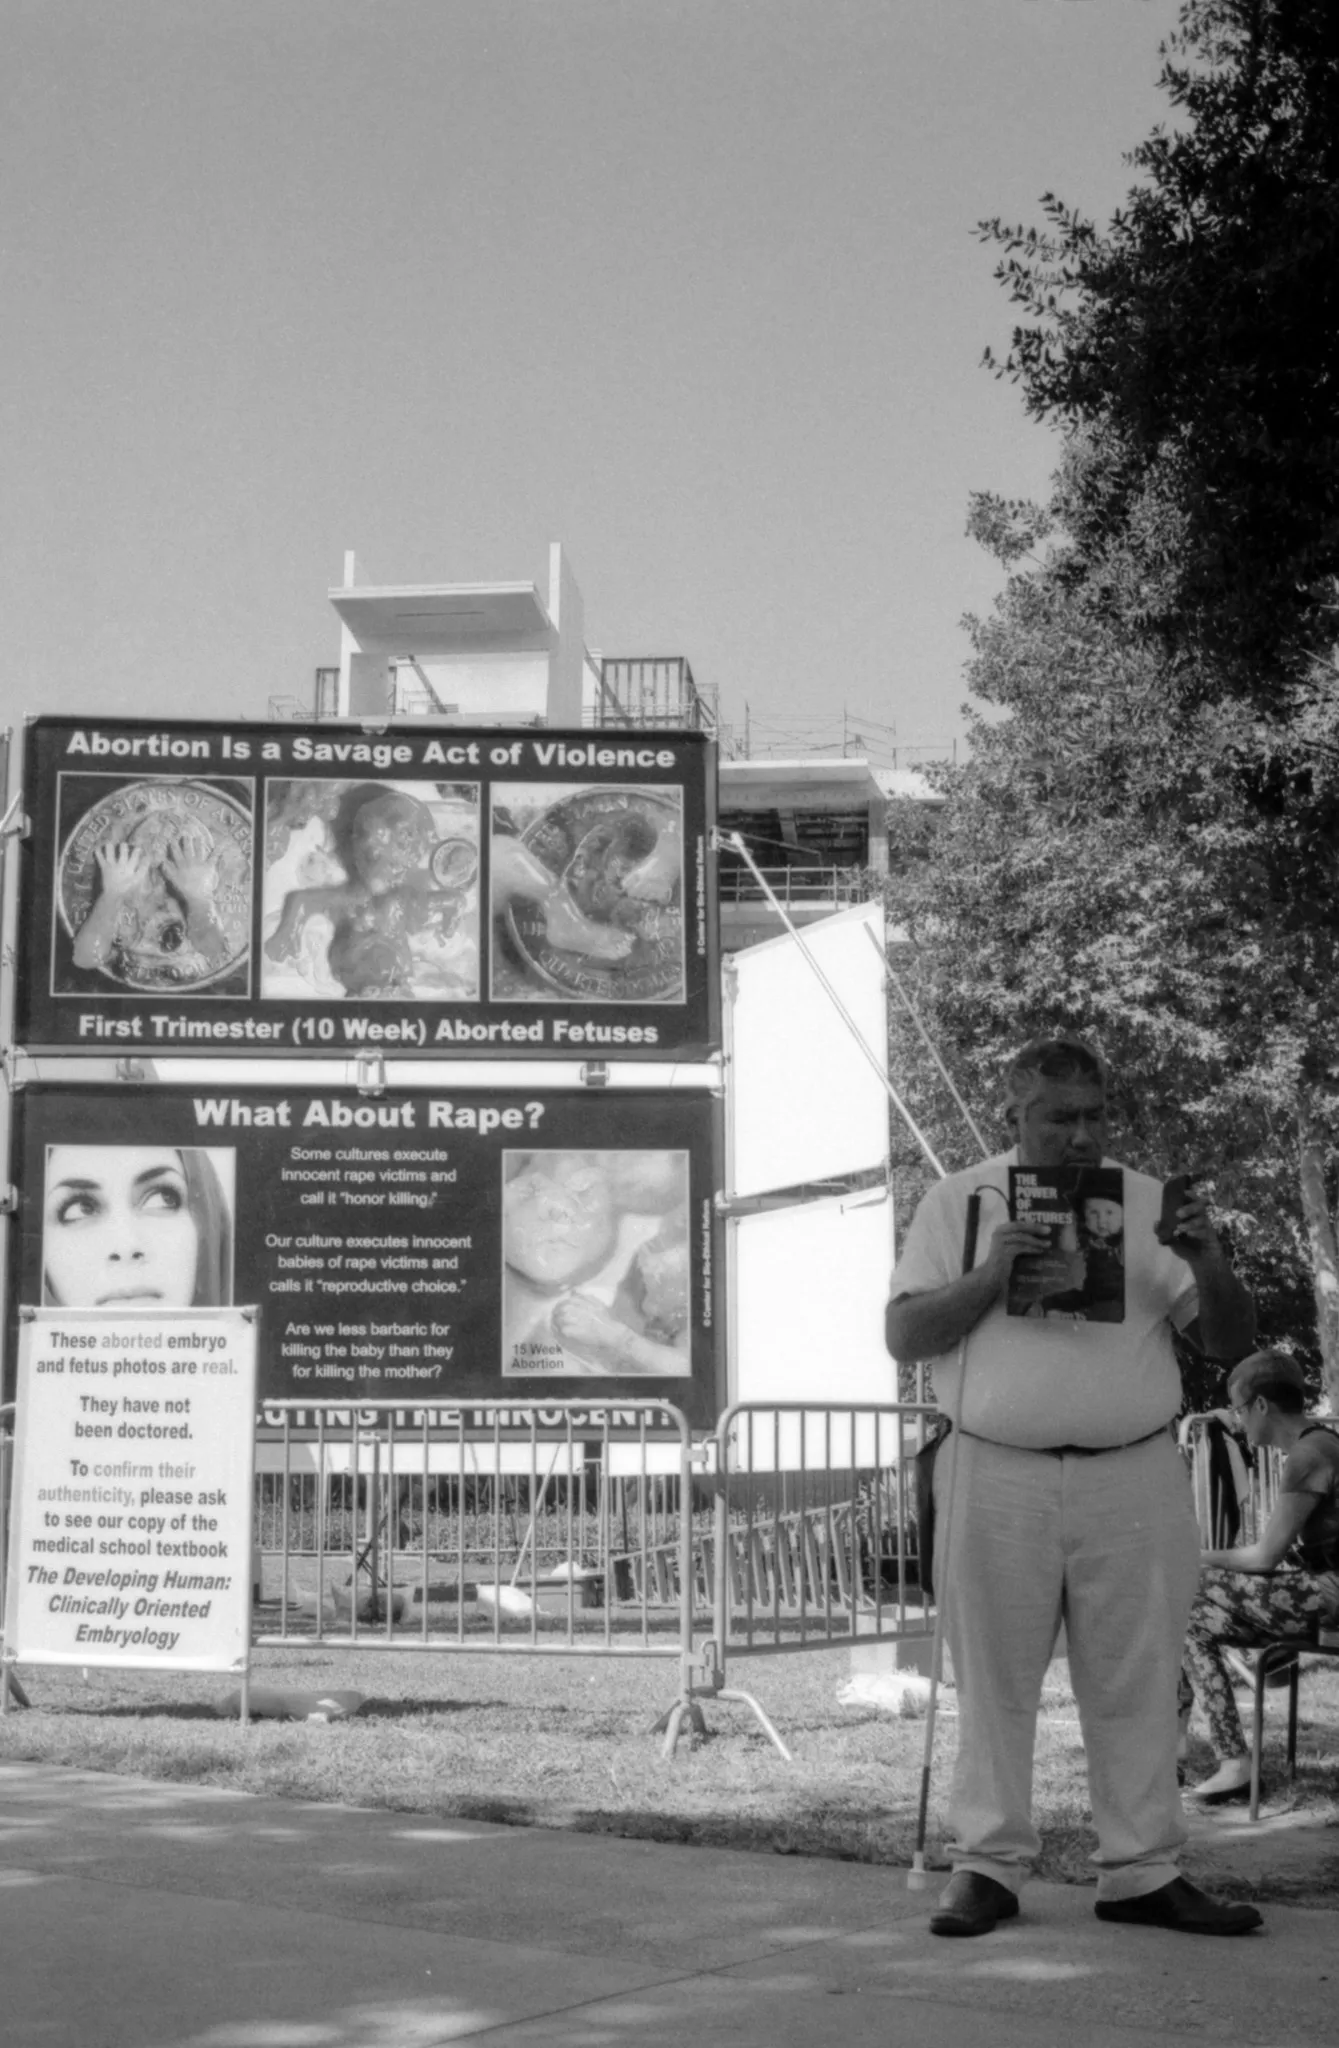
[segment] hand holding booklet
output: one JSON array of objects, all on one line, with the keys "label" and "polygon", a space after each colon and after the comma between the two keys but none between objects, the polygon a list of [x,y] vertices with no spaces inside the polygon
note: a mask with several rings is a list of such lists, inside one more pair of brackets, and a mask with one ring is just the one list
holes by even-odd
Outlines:
[{"label": "hand holding booklet", "polygon": [[1009,1167],[1011,1220],[1048,1231],[1052,1242],[1046,1251],[1021,1256],[1012,1264],[1005,1308],[1011,1316],[1058,1317],[1081,1321],[1119,1322],[1124,1320],[1124,1175],[1120,1167],[1076,1165],[1047,1168]]}]

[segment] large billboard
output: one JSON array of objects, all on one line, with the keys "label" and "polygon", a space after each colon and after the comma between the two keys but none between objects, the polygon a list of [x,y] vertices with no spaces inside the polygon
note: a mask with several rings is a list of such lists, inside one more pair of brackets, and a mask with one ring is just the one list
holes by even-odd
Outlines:
[{"label": "large billboard", "polygon": [[699,733],[401,727],[113,723],[42,717],[26,726],[16,1042],[37,1050],[154,1054],[358,1055],[666,1060],[704,1057],[719,1047],[715,915],[708,847],[714,800],[714,747]]},{"label": "large billboard", "polygon": [[70,1087],[36,1082],[16,1091],[12,1176],[19,1193],[17,1253],[11,1264],[10,1331],[20,1306],[131,1310],[259,1305],[260,1400],[404,1400],[415,1407],[504,1399],[664,1399],[701,1427],[713,1423],[720,1406],[715,1191],[719,1183],[720,1121],[713,1097],[688,1090],[389,1091],[378,1095],[266,1087],[221,1090],[125,1083]]}]

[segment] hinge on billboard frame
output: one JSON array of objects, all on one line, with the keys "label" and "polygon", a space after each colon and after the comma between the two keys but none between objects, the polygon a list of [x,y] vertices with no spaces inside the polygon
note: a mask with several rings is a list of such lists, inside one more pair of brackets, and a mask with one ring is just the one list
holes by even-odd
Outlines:
[{"label": "hinge on billboard frame", "polygon": [[355,1085],[360,1095],[383,1095],[387,1085],[384,1055],[377,1052],[359,1054],[355,1062]]},{"label": "hinge on billboard frame", "polygon": [[610,1068],[608,1062],[592,1061],[583,1064],[579,1070],[579,1078],[583,1085],[594,1088],[604,1087],[608,1085],[610,1077]]},{"label": "hinge on billboard frame", "polygon": [[18,1188],[13,1184],[0,1185],[0,1215],[13,1215],[18,1213],[20,1205],[20,1196]]},{"label": "hinge on billboard frame", "polygon": [[729,1220],[801,1206],[802,1198],[792,1194],[769,1193],[746,1195],[735,1195],[718,1190],[713,1197],[713,1208],[716,1215]]},{"label": "hinge on billboard frame", "polygon": [[712,1199],[715,1214],[728,1220],[803,1207],[816,1201],[844,1198],[843,1208],[851,1209],[880,1206],[889,1199],[892,1187],[890,1164],[886,1161],[875,1167],[855,1170],[848,1174],[745,1195],[719,1190]]}]

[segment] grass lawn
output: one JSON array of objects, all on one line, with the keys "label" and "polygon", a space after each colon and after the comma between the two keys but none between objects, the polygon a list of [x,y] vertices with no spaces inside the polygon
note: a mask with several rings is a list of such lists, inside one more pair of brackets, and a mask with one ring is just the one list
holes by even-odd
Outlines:
[{"label": "grass lawn", "polygon": [[[728,1682],[756,1694],[794,1755],[785,1763],[742,1705],[705,1702],[708,1735],[665,1760],[652,1724],[677,1696],[675,1662],[521,1655],[273,1648],[255,1652],[253,1684],[307,1689],[352,1688],[366,1697],[358,1717],[330,1724],[221,1720],[215,1708],[234,1687],[226,1677],[31,1668],[20,1671],[33,1708],[0,1717],[0,1761],[33,1760],[319,1801],[907,1866],[914,1843],[925,1722],[838,1701],[850,1667],[845,1647],[731,1662]],[[1035,1811],[1044,1841],[1039,1874],[1054,1881],[1089,1883],[1092,1848],[1082,1752],[1073,1700],[1058,1664],[1049,1678],[1038,1736]],[[1293,1802],[1339,1830],[1339,1667],[1318,1664],[1303,1675],[1298,1780],[1286,1787],[1282,1695],[1273,1697],[1266,1748],[1266,1798]],[[1334,1851],[1304,1874],[1285,1860],[1215,1886],[1242,1896],[1331,1904],[1339,1881],[1338,1832],[1324,1836]],[[947,1689],[936,1741],[930,1848],[935,1850],[954,1743],[953,1692]],[[1195,1778],[1211,1764],[1204,1746],[1191,1761]]]}]

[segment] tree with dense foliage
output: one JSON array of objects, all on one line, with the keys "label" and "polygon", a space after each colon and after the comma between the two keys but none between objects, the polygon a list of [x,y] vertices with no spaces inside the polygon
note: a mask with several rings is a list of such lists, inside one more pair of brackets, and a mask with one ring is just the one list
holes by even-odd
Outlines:
[{"label": "tree with dense foliage", "polygon": [[[1155,1174],[1201,1169],[1261,1307],[1262,1332],[1314,1356],[1309,1248],[1297,1197],[1298,1101],[1314,1099],[1319,1012],[1270,913],[1254,817],[1243,801],[1228,812],[1204,748],[1189,743],[1165,685],[1165,659],[1091,609],[1060,575],[1040,569],[1013,576],[992,618],[974,627],[973,691],[1006,718],[975,717],[969,765],[943,773],[947,803],[936,819],[910,805],[894,809],[890,918],[910,942],[894,950],[893,967],[984,1128],[997,1102],[1005,1054],[1036,1029],[1075,1028],[1095,1039],[1113,1067],[1113,1118],[1121,1153]],[[975,1149],[907,1014],[893,1001],[893,1067],[945,1159],[965,1166]],[[921,1187],[919,1161],[898,1146],[899,1178],[909,1201]],[[1218,1391],[1205,1380],[1193,1389],[1203,1399]]]},{"label": "tree with dense foliage", "polygon": [[[999,370],[1018,379],[1029,411],[1062,430],[1062,460],[1046,507],[976,499],[969,528],[1010,573],[991,617],[973,623],[969,684],[978,702],[970,764],[941,774],[947,804],[934,832],[902,814],[890,909],[912,942],[898,969],[969,1098],[990,1103],[1003,1053],[1032,1030],[1059,1023],[1091,1032],[1113,1063],[1124,1151],[1155,1171],[1203,1167],[1262,1311],[1262,1331],[1317,1361],[1317,1323],[1339,1403],[1339,1277],[1333,1231],[1339,1102],[1335,991],[1339,954],[1339,674],[1334,657],[1339,525],[1339,11],[1313,0],[1187,0],[1161,82],[1180,118],[1133,153],[1141,181],[1104,232],[1049,197],[1044,231],[983,227],[1004,252],[997,275],[1026,315]],[[894,1059],[945,1139],[949,1108],[914,1030],[894,1023]]]},{"label": "tree with dense foliage", "polygon": [[1164,54],[1161,84],[1178,118],[1134,149],[1129,161],[1141,177],[1105,231],[1048,194],[1043,231],[985,223],[981,232],[1004,251],[997,276],[1025,315],[998,370],[1018,380],[1032,416],[1090,436],[1081,490],[1066,503],[1074,545],[1089,576],[1120,535],[1141,536],[1135,616],[1180,657],[1182,688],[1236,693],[1269,712],[1292,709],[1294,688],[1313,660],[1331,673],[1339,563],[1339,11],[1330,0],[1188,0]]}]

